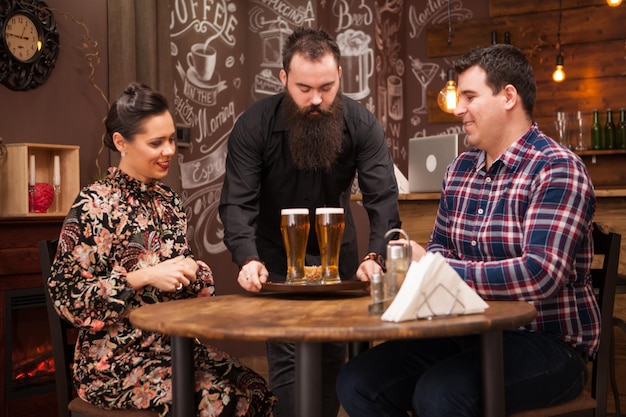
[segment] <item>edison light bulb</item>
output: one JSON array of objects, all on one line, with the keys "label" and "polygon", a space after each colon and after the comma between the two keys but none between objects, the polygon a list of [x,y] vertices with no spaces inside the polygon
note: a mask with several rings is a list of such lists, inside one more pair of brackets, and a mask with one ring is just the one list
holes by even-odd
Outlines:
[{"label": "edison light bulb", "polygon": [[564,64],[563,57],[562,55],[558,55],[557,58],[556,67],[552,75],[553,80],[556,82],[560,82],[564,80],[565,78]]},{"label": "edison light bulb", "polygon": [[437,101],[439,106],[444,112],[453,114],[458,104],[458,93],[456,83],[454,79],[454,72],[452,69],[448,69],[447,78],[447,82],[445,86],[439,92]]},{"label": "edison light bulb", "polygon": [[613,7],[617,7],[621,5],[622,1],[623,0],[607,0],[607,2],[608,6]]}]

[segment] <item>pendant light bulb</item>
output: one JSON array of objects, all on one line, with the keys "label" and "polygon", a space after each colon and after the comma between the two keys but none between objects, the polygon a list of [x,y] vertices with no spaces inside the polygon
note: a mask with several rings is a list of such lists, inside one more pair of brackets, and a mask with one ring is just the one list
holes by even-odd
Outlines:
[{"label": "pendant light bulb", "polygon": [[621,5],[622,1],[623,0],[607,0],[607,3],[609,7],[617,7]]},{"label": "pendant light bulb", "polygon": [[447,71],[447,80],[446,84],[439,92],[437,101],[439,106],[444,112],[452,114],[455,110],[458,104],[458,92],[453,69],[449,68]]},{"label": "pendant light bulb", "polygon": [[554,71],[552,75],[553,80],[556,82],[561,82],[565,79],[564,62],[563,56],[564,55],[560,54],[557,57],[556,62],[556,66]]}]

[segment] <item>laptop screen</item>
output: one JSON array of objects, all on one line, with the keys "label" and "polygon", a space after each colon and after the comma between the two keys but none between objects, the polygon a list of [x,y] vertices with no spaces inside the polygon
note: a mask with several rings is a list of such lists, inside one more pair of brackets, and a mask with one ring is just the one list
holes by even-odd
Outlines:
[{"label": "laptop screen", "polygon": [[409,162],[408,166],[409,176],[409,192],[413,193],[424,192],[440,192],[443,179],[447,166],[458,156],[460,152],[457,133],[422,137],[409,138]]}]

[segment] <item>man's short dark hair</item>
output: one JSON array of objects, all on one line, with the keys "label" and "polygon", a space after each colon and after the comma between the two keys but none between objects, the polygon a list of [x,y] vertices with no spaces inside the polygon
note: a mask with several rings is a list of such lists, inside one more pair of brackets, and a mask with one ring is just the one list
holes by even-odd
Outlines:
[{"label": "man's short dark hair", "polygon": [[533,69],[522,51],[513,45],[505,44],[496,44],[485,47],[475,48],[461,57],[455,62],[454,67],[457,74],[461,74],[471,67],[478,66],[486,72],[486,82],[495,95],[509,84],[513,85],[522,99],[522,105],[527,115],[531,118],[536,98],[536,83]]},{"label": "man's short dark hair", "polygon": [[338,66],[340,65],[340,60],[341,56],[340,49],[333,37],[325,31],[321,29],[317,30],[310,28],[299,27],[288,37],[283,46],[282,54],[283,58],[283,69],[289,74],[291,60],[296,53],[302,54],[310,60],[315,61],[320,59],[329,52],[333,54]]}]

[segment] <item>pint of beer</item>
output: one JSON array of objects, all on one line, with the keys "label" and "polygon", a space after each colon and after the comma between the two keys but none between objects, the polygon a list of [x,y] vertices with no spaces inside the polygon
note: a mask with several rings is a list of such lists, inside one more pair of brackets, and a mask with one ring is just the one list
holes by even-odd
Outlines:
[{"label": "pint of beer", "polygon": [[341,283],[338,267],[339,257],[343,233],[345,225],[344,218],[344,208],[316,208],[316,231],[321,258],[322,273],[321,278],[323,284]]},{"label": "pint of beer", "polygon": [[305,258],[308,236],[310,228],[309,210],[306,208],[295,208],[291,209],[281,209],[281,231],[286,252],[287,258],[287,269],[286,282],[290,284],[306,284],[304,268]]}]

